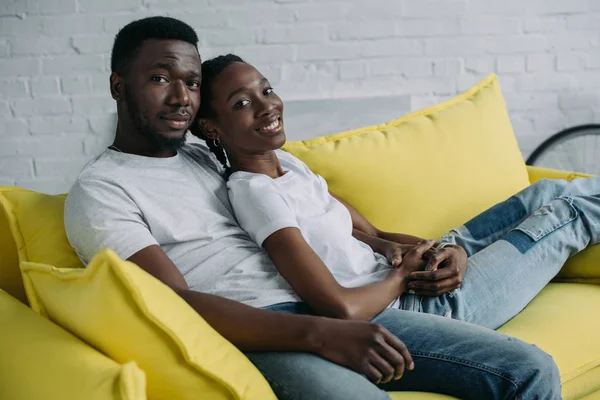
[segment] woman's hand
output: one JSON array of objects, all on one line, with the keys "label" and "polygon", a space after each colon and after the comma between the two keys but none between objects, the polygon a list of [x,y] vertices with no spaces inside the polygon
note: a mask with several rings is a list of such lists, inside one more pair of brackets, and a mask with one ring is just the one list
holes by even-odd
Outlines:
[{"label": "woman's hand", "polygon": [[405,254],[411,250],[415,245],[409,245],[401,244],[390,242],[385,247],[383,254],[391,265],[395,268],[399,266]]},{"label": "woman's hand", "polygon": [[416,271],[423,271],[427,263],[433,247],[435,244],[435,240],[426,240],[412,247],[404,256],[398,267],[402,270],[405,275],[408,276]]},{"label": "woman's hand", "polygon": [[461,246],[455,245],[449,245],[437,251],[430,257],[425,271],[415,270],[408,275],[407,289],[419,295],[432,296],[438,296],[460,287],[463,278],[466,271],[468,258],[466,252]]}]

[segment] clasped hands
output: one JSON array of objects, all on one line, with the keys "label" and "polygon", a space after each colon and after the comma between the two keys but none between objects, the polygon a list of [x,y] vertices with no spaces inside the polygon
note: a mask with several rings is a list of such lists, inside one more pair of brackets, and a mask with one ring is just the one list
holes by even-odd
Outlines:
[{"label": "clasped hands", "polygon": [[451,244],[439,249],[435,249],[435,242],[426,240],[416,245],[393,244],[389,246],[385,255],[391,265],[403,271],[406,278],[406,291],[412,294],[428,296],[438,296],[460,287],[467,267],[467,254],[461,246]]}]

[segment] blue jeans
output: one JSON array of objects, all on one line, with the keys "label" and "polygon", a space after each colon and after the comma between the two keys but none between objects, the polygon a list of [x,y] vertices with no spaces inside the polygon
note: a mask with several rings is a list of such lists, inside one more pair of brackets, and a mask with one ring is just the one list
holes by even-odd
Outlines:
[{"label": "blue jeans", "polygon": [[[600,177],[569,182],[558,180],[542,180],[443,236],[442,243],[454,243],[463,246],[469,255],[468,266],[461,288],[439,297],[429,297],[405,294],[401,298],[401,309],[386,309],[372,321],[384,326],[405,343],[415,359],[415,370],[407,372],[400,380],[376,386],[360,375],[311,354],[297,353],[247,353],[250,359],[265,376],[280,399],[390,399],[384,391],[422,391],[442,393],[465,399],[510,399],[560,399],[560,380],[558,370],[551,357],[534,346],[493,331],[521,311],[558,272],[567,258],[600,240]],[[287,303],[270,307],[282,312],[311,313],[304,303]]]}]

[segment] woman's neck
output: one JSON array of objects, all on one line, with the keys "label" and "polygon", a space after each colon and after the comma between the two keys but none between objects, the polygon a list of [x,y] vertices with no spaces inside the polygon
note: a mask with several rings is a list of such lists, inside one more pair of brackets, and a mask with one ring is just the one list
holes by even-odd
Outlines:
[{"label": "woman's neck", "polygon": [[274,179],[278,178],[284,175],[285,173],[282,168],[279,160],[275,152],[271,150],[267,152],[259,154],[249,154],[239,155],[241,154],[232,155],[228,154],[229,161],[231,165],[232,172],[241,171],[264,174]]}]

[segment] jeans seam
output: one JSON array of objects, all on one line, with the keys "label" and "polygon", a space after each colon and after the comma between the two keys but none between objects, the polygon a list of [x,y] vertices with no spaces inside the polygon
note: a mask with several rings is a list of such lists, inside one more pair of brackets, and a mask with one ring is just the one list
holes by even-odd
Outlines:
[{"label": "jeans seam", "polygon": [[277,382],[277,381],[268,375],[261,371],[261,372],[263,376],[268,382],[275,392],[279,392],[279,393],[284,395],[287,400],[288,400],[292,399],[297,400],[301,398],[295,392],[293,393],[286,389],[286,387]]},{"label": "jeans seam", "polygon": [[519,391],[520,383],[518,379],[514,376],[509,373],[506,373],[500,370],[490,367],[486,365],[467,360],[461,358],[434,353],[426,353],[415,351],[411,351],[412,357],[420,357],[424,358],[440,360],[464,365],[469,367],[473,367],[495,375],[507,381],[515,387],[517,393]]}]

